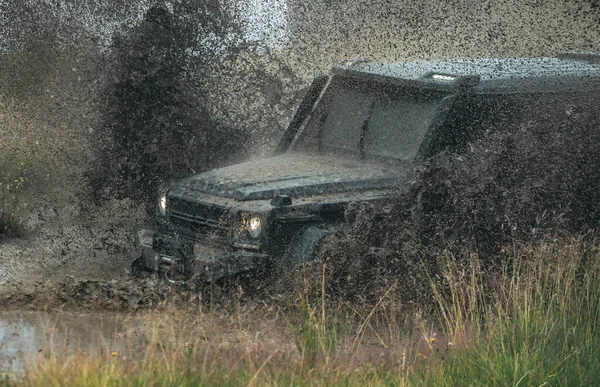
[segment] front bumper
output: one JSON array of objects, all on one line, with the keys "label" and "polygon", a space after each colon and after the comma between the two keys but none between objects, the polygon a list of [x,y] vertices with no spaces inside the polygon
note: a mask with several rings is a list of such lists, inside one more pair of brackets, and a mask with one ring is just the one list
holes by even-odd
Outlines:
[{"label": "front bumper", "polygon": [[149,228],[139,228],[136,232],[136,263],[142,270],[165,274],[169,278],[196,279],[209,282],[213,282],[223,278],[256,269],[265,267],[268,263],[269,258],[267,254],[239,249],[227,248],[217,245],[213,246],[207,243],[199,243],[183,237],[175,235],[160,234]]}]

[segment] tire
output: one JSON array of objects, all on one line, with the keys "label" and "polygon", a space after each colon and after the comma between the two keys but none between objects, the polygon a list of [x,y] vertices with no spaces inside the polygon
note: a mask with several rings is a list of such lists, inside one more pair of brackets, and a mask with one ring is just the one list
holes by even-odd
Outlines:
[{"label": "tire", "polygon": [[129,276],[135,278],[148,278],[151,274],[150,272],[146,270],[143,264],[142,257],[140,256],[132,261],[130,265]]}]

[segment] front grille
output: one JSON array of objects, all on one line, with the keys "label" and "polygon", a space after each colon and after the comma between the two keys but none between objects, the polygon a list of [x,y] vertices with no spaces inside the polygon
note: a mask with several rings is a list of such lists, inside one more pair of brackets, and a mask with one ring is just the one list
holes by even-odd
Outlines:
[{"label": "front grille", "polygon": [[168,201],[169,215],[170,222],[179,229],[196,234],[205,234],[217,232],[220,234],[226,230],[225,216],[227,212],[225,208],[196,202],[176,197],[169,197]]}]

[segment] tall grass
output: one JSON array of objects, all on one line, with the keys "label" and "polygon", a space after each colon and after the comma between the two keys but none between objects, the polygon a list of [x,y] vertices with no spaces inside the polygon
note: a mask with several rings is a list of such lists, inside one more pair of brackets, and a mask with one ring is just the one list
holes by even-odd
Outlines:
[{"label": "tall grass", "polygon": [[332,317],[326,310],[324,280],[322,283],[320,308],[316,308],[312,305],[309,297],[305,294],[299,294],[294,305],[292,307],[293,314],[290,326],[296,346],[301,355],[302,363],[312,368],[316,367],[318,359],[328,364],[332,355],[334,355],[336,350],[345,345],[346,338],[343,325],[340,319],[336,316]]},{"label": "tall grass", "polygon": [[[99,356],[53,352],[33,363],[19,384],[35,386],[58,385],[261,385],[419,385],[434,386],[477,385],[505,386],[546,385],[597,385],[600,380],[600,339],[598,333],[600,321],[600,248],[580,239],[514,247],[501,268],[491,270],[473,254],[464,259],[448,254],[443,258],[444,274],[443,282],[431,281],[438,316],[422,315],[418,318],[407,318],[405,309],[389,307],[396,301],[392,287],[372,306],[360,308],[354,304],[344,308],[327,303],[323,292],[316,308],[308,297],[298,296],[287,311],[267,305],[256,309],[245,310],[243,305],[233,312],[213,311],[194,315],[170,313],[145,317],[144,344],[137,355],[113,352],[108,348]],[[413,329],[402,322],[411,320]]]},{"label": "tall grass", "polygon": [[436,297],[446,330],[451,339],[459,348],[453,358],[440,364],[439,368],[421,376],[424,383],[431,385],[545,385],[597,385],[600,381],[600,253],[597,245],[577,240],[544,244],[517,249],[506,263],[497,278],[482,271],[480,262],[473,256],[468,274],[450,262],[446,274],[449,284],[449,294],[443,294],[436,288]]}]

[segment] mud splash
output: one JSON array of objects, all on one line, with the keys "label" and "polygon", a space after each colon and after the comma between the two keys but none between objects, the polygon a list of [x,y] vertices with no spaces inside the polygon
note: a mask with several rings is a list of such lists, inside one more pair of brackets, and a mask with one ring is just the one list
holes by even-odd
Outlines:
[{"label": "mud splash", "polygon": [[181,285],[173,284],[157,279],[144,279],[108,280],[77,278],[69,276],[61,280],[50,282],[40,282],[26,286],[17,282],[5,285],[3,290],[0,294],[0,305],[5,305],[4,310],[73,311],[90,312],[94,311],[119,312],[134,312],[144,310],[159,310],[169,306],[174,306],[180,309],[188,309],[195,310],[202,307],[210,290],[204,292]]}]

